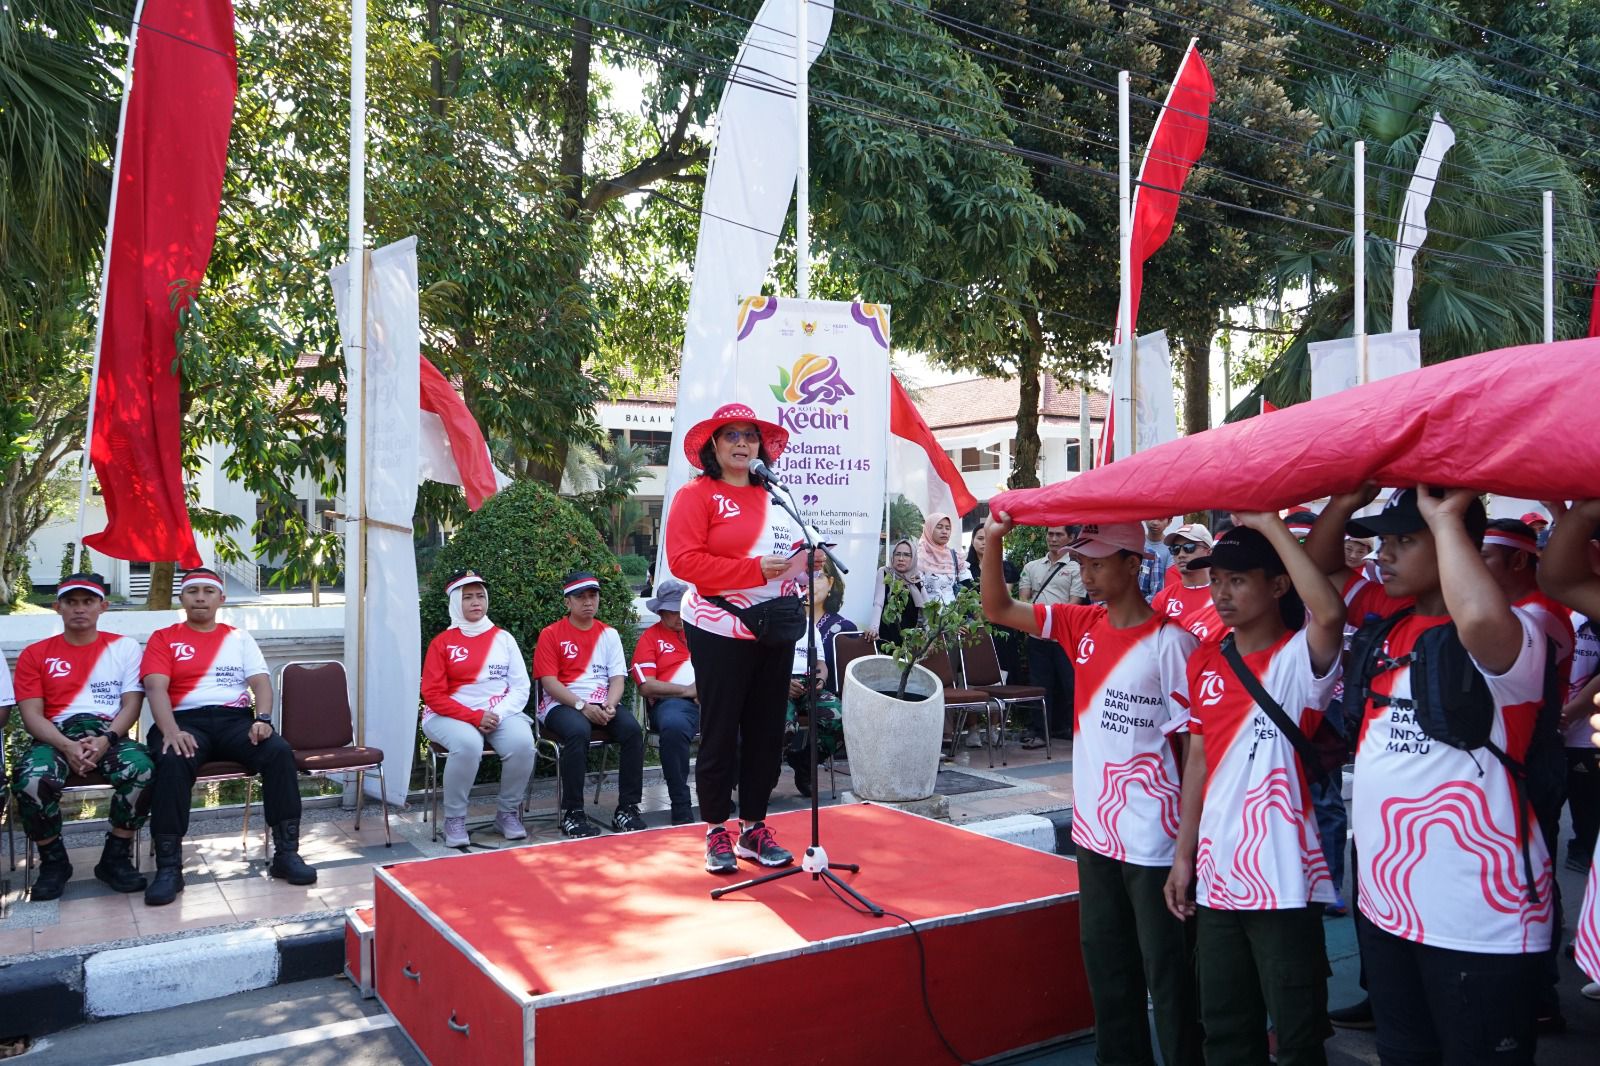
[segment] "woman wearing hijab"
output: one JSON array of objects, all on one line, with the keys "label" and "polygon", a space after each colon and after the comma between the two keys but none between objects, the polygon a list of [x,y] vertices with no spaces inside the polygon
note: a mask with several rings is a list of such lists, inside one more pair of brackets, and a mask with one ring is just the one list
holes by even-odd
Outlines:
[{"label": "woman wearing hijab", "polygon": [[917,567],[922,576],[926,599],[947,603],[955,599],[957,586],[972,579],[970,570],[951,543],[953,526],[951,516],[938,512],[928,514],[918,546]]},{"label": "woman wearing hijab", "polygon": [[433,639],[425,656],[421,682],[423,734],[449,752],[444,773],[444,842],[447,847],[466,847],[470,842],[466,826],[468,797],[487,742],[499,756],[502,764],[495,828],[509,841],[527,837],[520,810],[536,757],[531,722],[523,712],[532,689],[525,660],[514,638],[487,618],[488,590],[483,577],[470,569],[452,575],[446,585],[451,626]]},{"label": "woman wearing hijab", "polygon": [[[904,538],[895,542],[891,549],[890,564],[879,569],[870,623],[866,634],[870,639],[898,643],[904,630],[916,628],[920,623],[921,610],[925,602],[925,594],[916,562],[916,547],[910,539]],[[888,593],[898,583],[903,583],[909,595],[898,616],[886,616],[884,612]]]}]

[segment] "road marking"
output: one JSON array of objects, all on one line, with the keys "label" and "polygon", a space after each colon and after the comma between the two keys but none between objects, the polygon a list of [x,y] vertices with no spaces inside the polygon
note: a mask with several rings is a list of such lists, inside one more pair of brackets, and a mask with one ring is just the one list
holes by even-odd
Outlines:
[{"label": "road marking", "polygon": [[178,1053],[128,1061],[116,1066],[202,1066],[258,1054],[263,1054],[396,1027],[397,1023],[391,1015],[383,1014],[340,1021],[319,1026]]}]

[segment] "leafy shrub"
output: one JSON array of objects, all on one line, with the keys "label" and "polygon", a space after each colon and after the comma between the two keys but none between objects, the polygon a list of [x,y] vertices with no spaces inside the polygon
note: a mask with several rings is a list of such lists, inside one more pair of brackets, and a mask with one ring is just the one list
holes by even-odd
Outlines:
[{"label": "leafy shrub", "polygon": [[642,579],[647,576],[649,568],[649,562],[645,557],[633,554],[618,556],[618,562],[624,575],[631,579]]},{"label": "leafy shrub", "polygon": [[447,598],[442,590],[450,574],[469,567],[484,575],[489,588],[489,617],[513,636],[530,663],[539,631],[567,614],[562,593],[563,577],[574,569],[594,572],[601,581],[600,619],[619,630],[625,647],[632,647],[634,620],[632,594],[617,560],[592,525],[572,505],[541,484],[523,480],[493,495],[480,510],[470,515],[447,544],[439,550],[422,594],[421,617],[424,646],[449,625]]}]

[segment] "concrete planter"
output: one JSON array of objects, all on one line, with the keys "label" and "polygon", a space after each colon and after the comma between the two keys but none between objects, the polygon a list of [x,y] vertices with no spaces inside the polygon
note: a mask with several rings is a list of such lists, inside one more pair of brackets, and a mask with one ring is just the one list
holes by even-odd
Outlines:
[{"label": "concrete planter", "polygon": [[842,688],[842,716],[853,794],[864,800],[903,802],[921,800],[934,795],[944,727],[943,688],[935,674],[920,666],[914,667],[907,685],[907,698],[902,700],[883,693],[898,689],[899,668],[889,656],[875,655],[853,660],[845,672]]}]

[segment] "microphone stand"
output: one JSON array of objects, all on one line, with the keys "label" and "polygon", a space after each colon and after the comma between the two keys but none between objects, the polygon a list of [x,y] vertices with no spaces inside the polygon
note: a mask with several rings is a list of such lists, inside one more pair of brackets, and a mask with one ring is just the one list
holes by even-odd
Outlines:
[{"label": "microphone stand", "polygon": [[[811,841],[799,864],[710,891],[712,899],[719,899],[728,894],[800,874],[810,874],[813,881],[824,879],[850,895],[874,917],[883,917],[883,909],[857,891],[832,871],[860,872],[858,864],[831,862],[820,841],[820,780],[818,774],[818,721],[816,703],[817,687],[809,675],[817,658],[816,637],[816,599],[808,586],[806,597],[807,635],[807,683],[805,697],[808,721],[808,740],[811,783]],[[815,574],[819,547],[841,575],[849,571],[822,541],[820,535],[803,517],[788,490],[770,477],[762,477],[763,483],[772,501],[792,517],[800,529],[807,558],[808,574]]]}]

